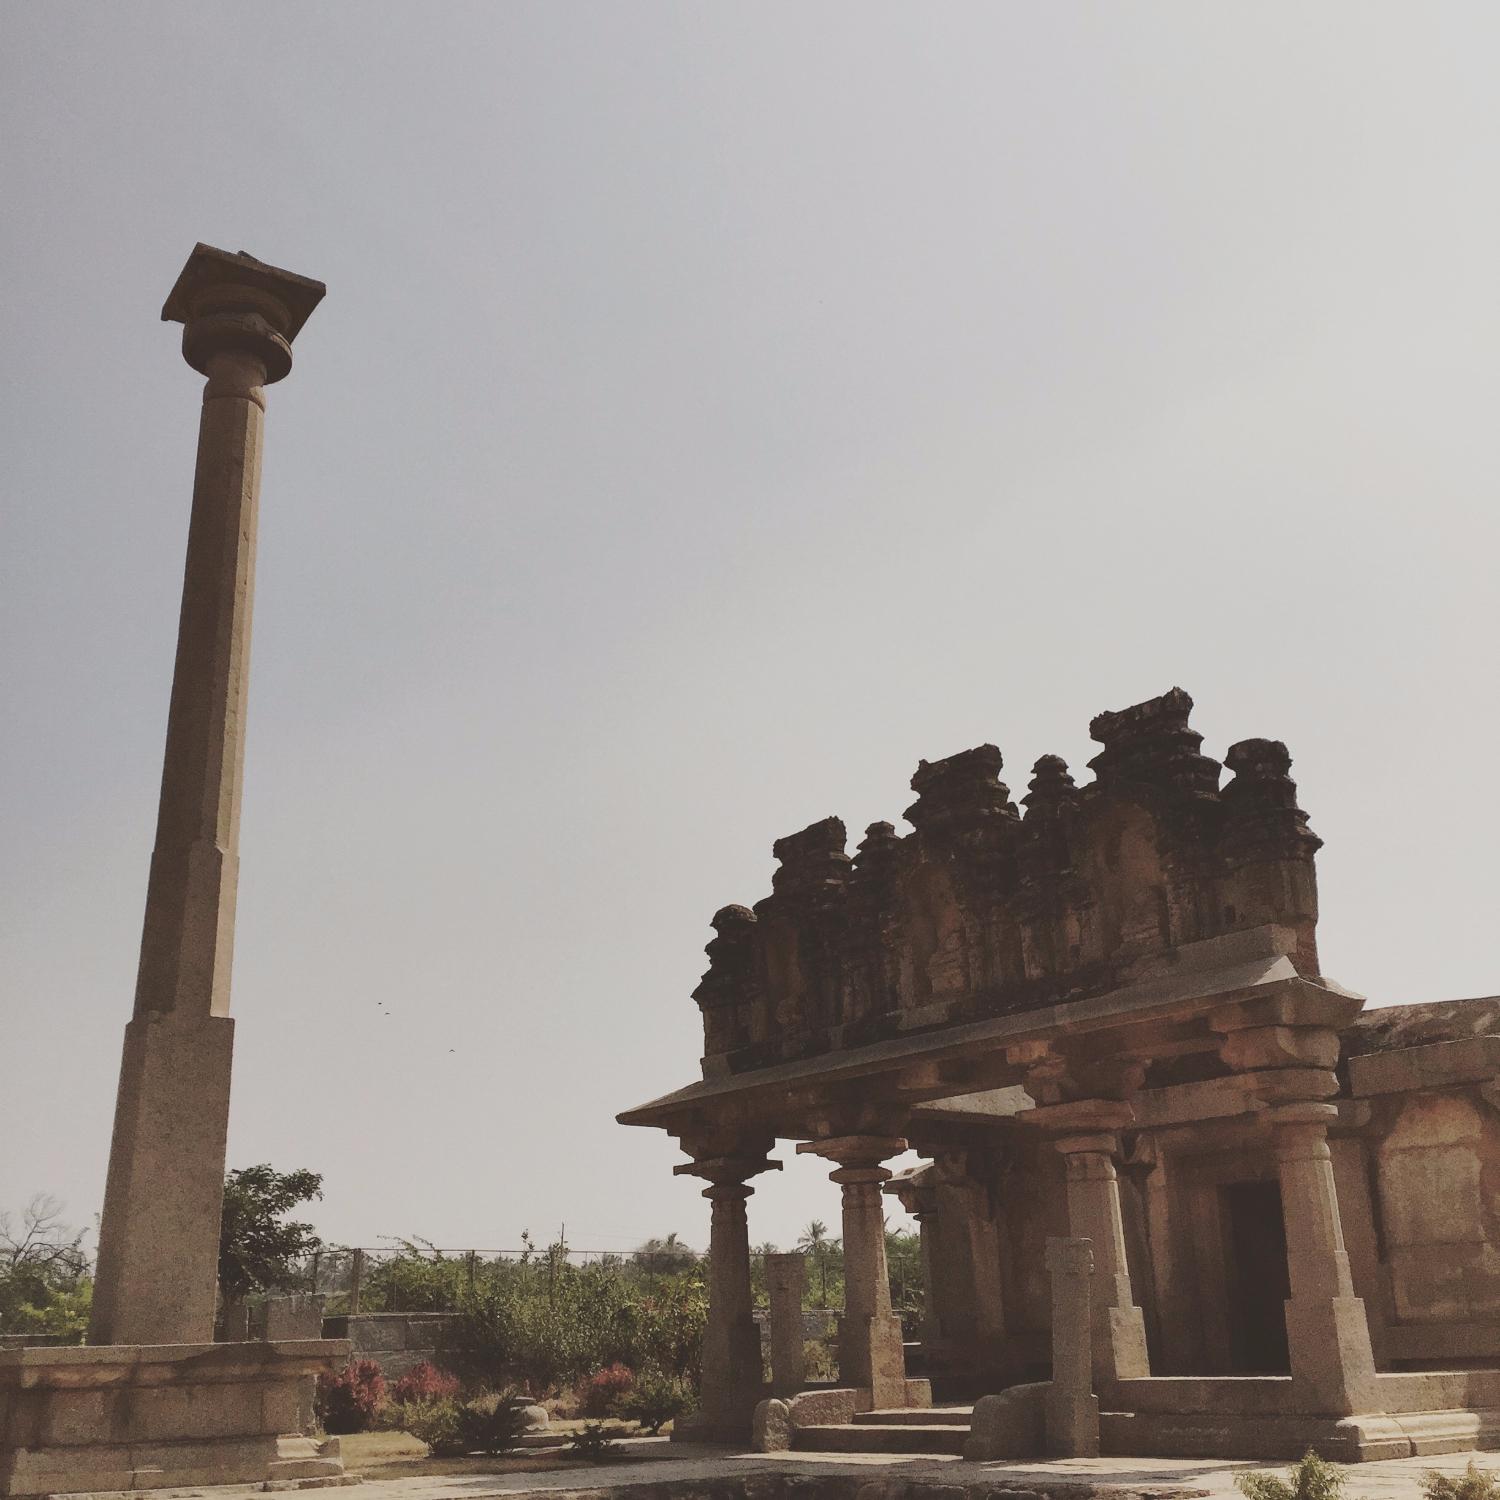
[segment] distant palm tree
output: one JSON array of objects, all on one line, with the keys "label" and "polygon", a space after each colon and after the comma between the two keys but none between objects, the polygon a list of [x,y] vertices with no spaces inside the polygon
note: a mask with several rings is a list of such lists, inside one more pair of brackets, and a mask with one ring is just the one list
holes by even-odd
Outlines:
[{"label": "distant palm tree", "polygon": [[673,1274],[697,1262],[697,1253],[681,1241],[676,1232],[671,1232],[663,1239],[654,1237],[649,1239],[634,1252],[632,1258],[641,1268],[649,1273]]},{"label": "distant palm tree", "polygon": [[827,1226],[821,1220],[813,1219],[805,1228],[797,1245],[798,1250],[811,1256],[820,1271],[821,1293],[821,1305],[826,1307],[828,1298],[827,1275],[829,1252],[839,1246],[840,1240],[829,1236]]}]

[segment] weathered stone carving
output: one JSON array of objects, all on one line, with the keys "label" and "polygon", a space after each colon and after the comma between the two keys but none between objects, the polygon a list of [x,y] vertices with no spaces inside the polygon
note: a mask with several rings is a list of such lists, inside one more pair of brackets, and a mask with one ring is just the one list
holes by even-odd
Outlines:
[{"label": "weathered stone carving", "polygon": [[706,1076],[739,1073],[910,1032],[1006,1014],[1108,990],[1163,970],[1183,944],[1270,924],[1293,930],[1298,972],[1316,975],[1314,858],[1319,842],[1298,806],[1285,745],[1251,738],[1232,746],[1225,760],[1233,778],[1220,789],[1221,765],[1200,751],[1201,737],[1188,726],[1191,698],[1176,688],[1160,697],[1092,720],[1095,780],[1080,787],[1056,755],[1038,759],[1020,812],[1000,778],[1002,752],[988,744],[919,766],[910,783],[918,798],[905,813],[915,832],[901,837],[889,823],[872,823],[851,860],[842,821],[829,817],[777,842],[772,894],[753,908],[725,907],[715,917],[709,968],[695,994],[704,1015]]}]

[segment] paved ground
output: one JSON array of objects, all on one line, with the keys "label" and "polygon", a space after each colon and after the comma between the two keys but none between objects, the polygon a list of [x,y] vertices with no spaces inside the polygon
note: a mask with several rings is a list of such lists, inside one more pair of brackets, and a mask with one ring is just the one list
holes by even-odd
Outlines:
[{"label": "paved ground", "polygon": [[[1074,1459],[1032,1463],[968,1464],[958,1458],[844,1454],[726,1454],[723,1450],[642,1442],[625,1445],[640,1455],[632,1461],[585,1466],[563,1462],[555,1469],[522,1473],[367,1480],[356,1492],[367,1500],[480,1500],[487,1496],[512,1496],[730,1478],[760,1469],[810,1478],[833,1474],[1019,1489],[1070,1483],[1091,1486],[1115,1485],[1179,1500],[1195,1495],[1238,1500],[1233,1475],[1249,1468],[1284,1469],[1287,1465],[1188,1459]],[[1429,1470],[1460,1474],[1473,1454],[1460,1453],[1349,1466],[1347,1500],[1419,1500],[1419,1478]],[[1480,1457],[1481,1467],[1500,1467],[1500,1453]]]}]

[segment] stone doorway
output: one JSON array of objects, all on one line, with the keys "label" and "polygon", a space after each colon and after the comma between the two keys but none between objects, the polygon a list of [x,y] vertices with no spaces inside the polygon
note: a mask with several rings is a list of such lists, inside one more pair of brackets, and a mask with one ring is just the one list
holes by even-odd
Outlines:
[{"label": "stone doorway", "polygon": [[1220,1186],[1221,1216],[1225,1237],[1228,1324],[1232,1372],[1238,1374],[1286,1374],[1290,1368],[1284,1304],[1290,1295],[1285,1228],[1279,1182],[1262,1180],[1227,1183]]}]

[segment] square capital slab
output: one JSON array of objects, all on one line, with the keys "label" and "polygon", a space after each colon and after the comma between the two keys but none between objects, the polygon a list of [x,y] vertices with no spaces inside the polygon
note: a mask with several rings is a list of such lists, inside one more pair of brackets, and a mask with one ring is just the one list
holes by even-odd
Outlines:
[{"label": "square capital slab", "polygon": [[239,297],[255,304],[255,311],[265,311],[263,299],[271,299],[282,316],[275,319],[278,333],[290,344],[326,293],[324,283],[267,264],[243,252],[232,253],[201,243],[195,246],[163,306],[161,320],[185,323],[210,311],[228,311]]}]

